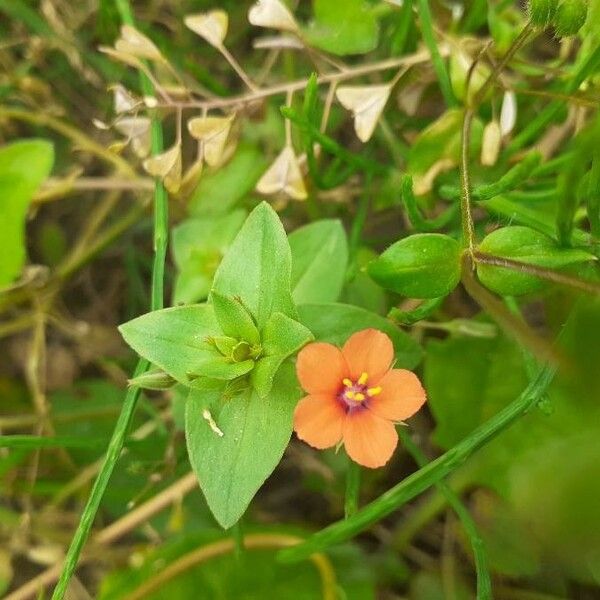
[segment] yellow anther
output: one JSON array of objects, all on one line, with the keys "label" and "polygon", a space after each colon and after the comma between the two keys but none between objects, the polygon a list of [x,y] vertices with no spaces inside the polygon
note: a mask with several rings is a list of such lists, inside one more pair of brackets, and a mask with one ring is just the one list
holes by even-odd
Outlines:
[{"label": "yellow anther", "polygon": [[344,386],[348,387],[352,387],[353,386],[353,382],[349,379],[348,378],[344,378],[342,381],[344,385]]},{"label": "yellow anther", "polygon": [[345,396],[350,399],[355,399],[355,392],[354,392],[350,390],[345,392]]},{"label": "yellow anther", "polygon": [[365,372],[363,372],[360,376],[357,383],[360,385],[365,385],[368,379],[368,374]]},{"label": "yellow anther", "polygon": [[367,394],[370,398],[371,397],[375,396],[381,393],[382,389],[380,386],[376,386],[378,387],[368,388],[367,390]]},{"label": "yellow anther", "polygon": [[360,402],[365,400],[365,395],[359,392],[354,394],[354,400]]}]

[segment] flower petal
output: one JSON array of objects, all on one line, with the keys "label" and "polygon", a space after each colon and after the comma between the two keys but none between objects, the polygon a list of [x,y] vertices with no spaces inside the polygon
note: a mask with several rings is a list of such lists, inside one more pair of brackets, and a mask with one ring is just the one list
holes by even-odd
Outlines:
[{"label": "flower petal", "polygon": [[378,382],[381,377],[389,370],[394,356],[394,351],[391,339],[384,333],[375,329],[365,329],[352,335],[343,346],[342,353],[348,365],[350,372],[350,377],[356,381],[364,371],[369,375],[368,384],[372,385]]},{"label": "flower petal", "polygon": [[322,393],[334,395],[338,393],[342,385],[342,379],[348,376],[348,368],[340,350],[331,344],[325,343],[311,343],[304,347],[299,353],[296,365],[297,376],[303,389],[310,394],[317,394]]},{"label": "flower petal", "polygon": [[343,438],[346,451],[352,460],[365,467],[376,468],[385,465],[391,457],[398,443],[398,435],[392,422],[379,417],[369,410],[359,409],[349,413],[344,421]]},{"label": "flower petal", "polygon": [[333,397],[329,395],[313,395],[304,397],[297,405],[294,414],[294,429],[299,439],[318,449],[324,449],[336,445],[342,438],[343,424],[346,416],[346,412],[342,405]]},{"label": "flower petal", "polygon": [[392,369],[377,383],[382,389],[380,393],[369,400],[369,409],[379,417],[393,421],[399,421],[409,418],[419,410],[426,401],[426,393],[416,375],[410,371],[403,369]]}]

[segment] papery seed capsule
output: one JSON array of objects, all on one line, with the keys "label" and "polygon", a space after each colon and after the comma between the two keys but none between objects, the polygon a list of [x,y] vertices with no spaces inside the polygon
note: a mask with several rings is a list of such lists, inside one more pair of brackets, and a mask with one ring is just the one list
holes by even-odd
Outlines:
[{"label": "papery seed capsule", "polygon": [[501,131],[499,123],[495,120],[491,120],[484,128],[480,160],[483,166],[491,166],[495,164],[498,158],[501,144]]},{"label": "papery seed capsule", "polygon": [[553,22],[557,37],[565,37],[573,35],[577,33],[585,23],[587,17],[588,5],[588,0],[563,0],[558,7]]},{"label": "papery seed capsule", "polygon": [[528,7],[529,16],[532,23],[533,24],[540,27],[546,27],[552,23],[558,7],[558,0],[529,0]]}]

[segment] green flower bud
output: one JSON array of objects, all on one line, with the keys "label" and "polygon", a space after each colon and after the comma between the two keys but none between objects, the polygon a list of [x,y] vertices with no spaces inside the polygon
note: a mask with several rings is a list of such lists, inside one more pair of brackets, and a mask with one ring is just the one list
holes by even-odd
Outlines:
[{"label": "green flower bud", "polygon": [[231,356],[234,362],[241,362],[251,358],[251,345],[244,341],[240,341],[232,350]]},{"label": "green flower bud", "polygon": [[161,370],[155,369],[157,370],[151,370],[136,377],[129,380],[128,383],[131,387],[138,387],[143,389],[158,390],[163,390],[168,389],[174,386],[176,382],[170,375]]},{"label": "green flower bud", "polygon": [[528,6],[530,21],[535,25],[543,28],[553,23],[553,20],[557,11],[558,4],[558,0],[529,0]]},{"label": "green flower bud", "polygon": [[573,35],[577,33],[585,23],[587,18],[588,4],[588,0],[563,0],[559,5],[553,22],[557,37],[565,37]]}]

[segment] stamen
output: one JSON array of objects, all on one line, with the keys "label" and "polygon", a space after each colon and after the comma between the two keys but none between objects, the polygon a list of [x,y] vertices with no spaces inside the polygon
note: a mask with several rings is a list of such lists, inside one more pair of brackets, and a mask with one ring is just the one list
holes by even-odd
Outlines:
[{"label": "stamen", "polygon": [[345,392],[345,396],[350,399],[353,400],[355,399],[355,392],[351,390],[349,390]]},{"label": "stamen", "polygon": [[353,383],[350,379],[346,378],[345,377],[342,381],[343,385],[347,387],[352,387]]},{"label": "stamen", "polygon": [[365,372],[363,372],[360,376],[357,383],[359,384],[357,385],[365,385],[368,379],[368,374]]},{"label": "stamen", "polygon": [[360,402],[365,400],[365,395],[362,393],[358,392],[354,394],[354,400]]},{"label": "stamen", "polygon": [[381,393],[382,389],[380,386],[376,386],[378,387],[368,388],[367,390],[367,394],[370,398],[371,397],[375,396]]}]

